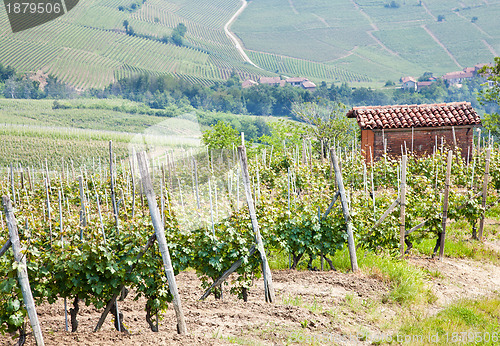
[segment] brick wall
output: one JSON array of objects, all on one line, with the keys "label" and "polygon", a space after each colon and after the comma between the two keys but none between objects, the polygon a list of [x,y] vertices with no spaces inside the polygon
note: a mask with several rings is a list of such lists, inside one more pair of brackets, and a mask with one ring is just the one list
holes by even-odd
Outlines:
[{"label": "brick wall", "polygon": [[[412,147],[412,129],[397,129],[377,130],[362,130],[362,143],[364,143],[365,156],[369,162],[368,147],[373,145],[372,149],[374,154],[375,159],[379,158],[384,154],[383,137],[387,140],[387,154],[400,156],[402,151],[400,147],[406,148],[410,152]],[[419,155],[432,154],[437,140],[438,150],[441,146],[441,138],[445,146],[451,149],[454,145],[452,127],[443,127],[431,128],[427,128],[414,128],[413,137],[413,151]],[[472,126],[454,126],[457,145],[461,150],[462,156],[466,160],[469,146],[472,150],[473,133],[474,129]],[[373,141],[368,134],[368,131],[373,132]]]}]

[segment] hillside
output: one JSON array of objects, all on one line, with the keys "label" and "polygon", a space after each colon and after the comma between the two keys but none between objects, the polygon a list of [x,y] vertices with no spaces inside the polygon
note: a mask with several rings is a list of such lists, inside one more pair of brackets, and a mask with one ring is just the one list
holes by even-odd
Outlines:
[{"label": "hillside", "polygon": [[[39,70],[56,75],[61,79],[81,89],[92,87],[104,87],[114,80],[137,73],[146,73],[155,74],[170,73],[192,82],[210,84],[217,80],[227,79],[234,68],[238,70],[242,78],[266,73],[244,62],[223,31],[224,24],[229,20],[240,5],[238,0],[221,0],[211,1],[209,12],[201,0],[171,0],[167,1],[149,0],[144,3],[127,0],[90,0],[80,2],[76,7],[65,15],[49,23],[26,31],[13,34],[8,23],[6,11],[2,5],[0,9],[0,62],[5,65],[13,65],[17,70],[34,72]],[[183,46],[178,46],[172,43],[165,44],[159,41],[165,35],[169,36],[179,23],[183,23],[188,27]],[[127,35],[123,23],[126,19],[138,36]],[[139,37],[140,34],[151,38]]]},{"label": "hillside", "polygon": [[318,78],[322,75],[321,69],[331,67],[342,68],[366,76],[376,81],[391,79],[395,81],[406,75],[421,76],[426,70],[438,75],[483,63],[490,62],[500,54],[500,28],[497,23],[500,12],[500,1],[410,0],[320,0],[316,1],[298,0],[253,0],[232,28],[243,41],[250,57],[261,67],[285,74],[295,74],[295,67],[305,60],[311,67],[298,70],[305,75]]},{"label": "hillside", "polygon": [[[500,0],[481,1],[429,0],[424,2],[416,1],[393,1],[395,7],[389,6],[389,1],[343,0],[306,1],[302,0],[252,0],[239,15],[235,15],[245,2],[237,0],[215,0],[208,2],[197,0],[83,0],[67,14],[41,26],[13,34],[10,28],[5,7],[0,6],[0,63],[12,66],[22,72],[42,72],[55,75],[60,79],[80,89],[101,88],[122,77],[139,73],[160,74],[171,74],[191,82],[207,85],[228,78],[234,69],[242,79],[281,74],[289,76],[305,76],[317,82],[324,80],[330,82],[359,82],[379,85],[388,79],[397,80],[404,75],[419,75],[428,70],[437,75],[492,60],[500,51],[500,30],[495,20],[500,13]],[[161,41],[163,37],[169,37],[178,23],[185,23],[187,30],[182,46]],[[225,28],[235,33],[251,63],[245,60],[226,33]],[[124,20],[134,29],[134,35],[126,34]]]}]

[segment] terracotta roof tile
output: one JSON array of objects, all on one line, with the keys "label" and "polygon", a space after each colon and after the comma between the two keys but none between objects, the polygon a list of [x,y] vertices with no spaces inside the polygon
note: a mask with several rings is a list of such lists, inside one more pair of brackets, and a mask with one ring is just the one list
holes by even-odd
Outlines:
[{"label": "terracotta roof tile", "polygon": [[457,102],[451,103],[413,105],[406,105],[355,107],[346,114],[351,118],[356,118],[361,129],[377,129],[423,127],[452,126],[469,125],[481,125],[481,119],[469,102]]}]

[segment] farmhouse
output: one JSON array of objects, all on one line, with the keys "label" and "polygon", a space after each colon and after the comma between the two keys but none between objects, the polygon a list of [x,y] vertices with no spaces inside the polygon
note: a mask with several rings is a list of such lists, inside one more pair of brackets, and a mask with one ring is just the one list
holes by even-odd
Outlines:
[{"label": "farmhouse", "polygon": [[402,84],[401,88],[405,90],[417,90],[417,82],[414,77],[408,76],[407,77],[403,77],[401,80]]},{"label": "farmhouse", "polygon": [[286,82],[279,77],[260,77],[259,80],[259,84],[266,84],[272,86],[284,86]]},{"label": "farmhouse", "polygon": [[356,119],[361,130],[361,150],[367,162],[382,157],[385,151],[389,155],[399,155],[405,150],[421,155],[432,154],[436,146],[440,147],[442,143],[447,146],[452,147],[457,146],[461,151],[462,157],[466,158],[468,150],[472,150],[473,128],[481,125],[480,117],[468,102],[414,105],[404,105],[361,107],[355,107],[347,113],[347,117]]}]

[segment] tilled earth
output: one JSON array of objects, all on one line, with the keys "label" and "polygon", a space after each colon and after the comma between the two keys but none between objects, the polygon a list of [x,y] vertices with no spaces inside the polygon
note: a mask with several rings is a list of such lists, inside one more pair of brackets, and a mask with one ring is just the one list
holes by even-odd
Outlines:
[{"label": "tilled earth", "polygon": [[[133,300],[134,295],[132,291],[125,301],[119,302],[119,307],[124,315],[124,323],[130,331],[128,335],[115,330],[110,314],[100,331],[94,334],[93,330],[101,314],[100,310],[80,304],[78,333],[65,332],[63,300],[51,305],[45,303],[37,308],[46,345],[175,345],[227,345],[231,344],[276,345],[299,343],[314,344],[368,344],[357,336],[359,332],[384,335],[372,316],[378,316],[379,321],[395,319],[400,308],[392,304],[383,304],[384,298],[391,288],[383,276],[361,271],[355,274],[332,271],[273,271],[273,279],[277,301],[273,304],[265,303],[262,279],[256,281],[249,293],[248,302],[244,302],[229,294],[229,290],[226,285],[223,300],[215,300],[212,294],[206,301],[198,301],[203,292],[200,281],[194,272],[184,272],[177,275],[177,280],[188,330],[188,336],[181,336],[176,333],[176,320],[173,307],[164,313],[157,333],[152,332],[145,320],[144,299]],[[441,273],[438,277],[429,279],[429,286],[438,299],[428,310],[435,313],[455,299],[463,297],[475,297],[492,292],[500,286],[499,267],[492,265],[457,259],[446,259],[442,262],[425,257],[412,256],[408,261],[418,267]],[[14,345],[18,341],[0,336],[0,345]],[[26,345],[36,344],[30,333]]]}]

